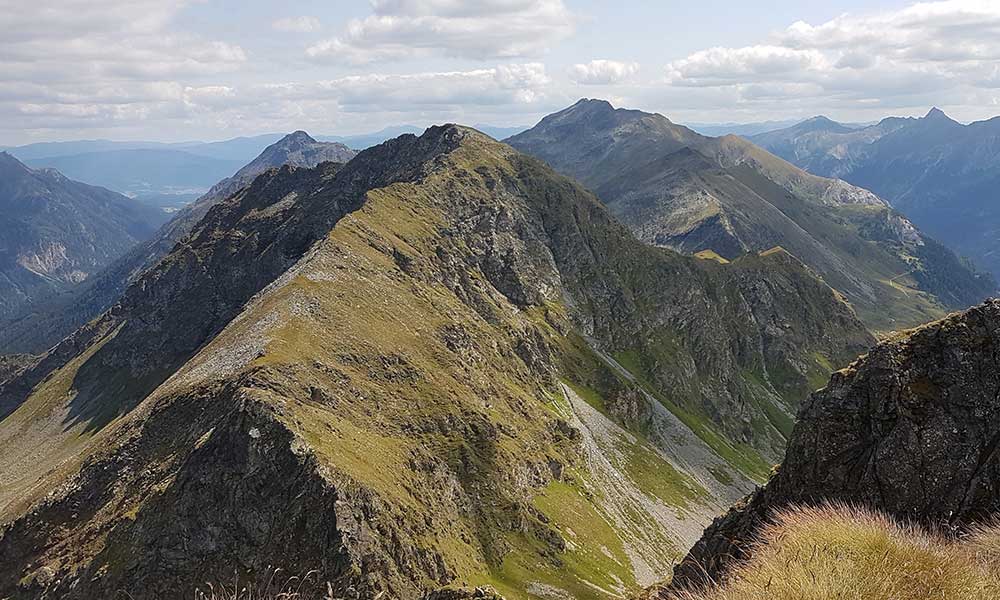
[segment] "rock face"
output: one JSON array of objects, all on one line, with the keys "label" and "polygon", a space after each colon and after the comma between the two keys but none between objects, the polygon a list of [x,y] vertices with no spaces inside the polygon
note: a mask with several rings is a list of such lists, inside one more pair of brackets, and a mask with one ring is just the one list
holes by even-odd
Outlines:
[{"label": "rock face", "polygon": [[51,297],[80,283],[122,255],[133,245],[148,238],[167,217],[162,211],[144,206],[115,192],[73,181],[50,169],[32,170],[9,154],[0,152],[0,210],[4,216],[0,228],[0,321],[13,316],[34,300]]},{"label": "rock face", "polygon": [[94,598],[125,590],[139,598],[175,598],[236,573],[252,579],[274,566],[286,573],[314,572],[338,597],[387,598],[455,597],[455,590],[491,586],[506,597],[621,598],[664,571],[718,508],[751,489],[780,445],[787,416],[782,393],[807,387],[831,363],[844,362],[872,340],[847,305],[794,259],[780,252],[719,265],[637,242],[589,193],[539,162],[468,128],[443,125],[366,150],[344,165],[272,169],[212,208],[185,240],[131,284],[120,301],[0,388],[0,597]]},{"label": "rock face", "polygon": [[875,191],[924,230],[996,276],[1000,276],[1000,256],[996,234],[1000,219],[996,198],[1000,175],[997,165],[1000,122],[997,118],[965,125],[951,119],[938,109],[933,109],[923,118],[887,118],[872,126],[844,131],[836,127],[814,130],[801,125],[752,137],[753,142],[813,173],[841,178]]},{"label": "rock face", "polygon": [[5,382],[27,367],[33,362],[34,358],[29,355],[0,355],[0,384]]},{"label": "rock face", "polygon": [[128,285],[136,280],[141,273],[158,262],[192,231],[212,207],[248,185],[259,175],[269,169],[288,165],[300,167],[311,167],[324,162],[345,163],[357,153],[342,144],[318,142],[301,130],[286,136],[265,149],[259,156],[232,176],[217,183],[203,196],[177,213],[173,218],[141,243],[123,247],[124,254],[85,283],[74,287],[60,297],[43,297],[22,308],[17,318],[5,323],[0,330],[0,349],[9,352],[43,352],[85,323],[102,313],[121,297]]},{"label": "rock face", "polygon": [[537,126],[508,140],[514,147],[538,157],[590,187],[642,241],[687,253],[709,252],[727,259],[780,246],[798,258],[847,298],[872,330],[893,330],[916,325],[944,315],[946,309],[963,309],[980,301],[997,288],[991,277],[978,275],[944,247],[928,237],[871,192],[839,180],[813,176],[739,137],[706,138],[659,115],[613,108],[608,102],[584,99],[573,106],[543,119]]},{"label": "rock face", "polygon": [[801,411],[783,464],[768,484],[712,524],[674,573],[674,588],[704,583],[706,575],[718,581],[730,563],[745,556],[744,548],[772,512],[792,504],[810,504],[831,500],[867,505],[902,519],[934,526],[959,526],[990,518],[1000,510],[1000,397],[1000,300],[992,301],[882,343],[845,370],[835,373],[827,387],[814,393]]}]

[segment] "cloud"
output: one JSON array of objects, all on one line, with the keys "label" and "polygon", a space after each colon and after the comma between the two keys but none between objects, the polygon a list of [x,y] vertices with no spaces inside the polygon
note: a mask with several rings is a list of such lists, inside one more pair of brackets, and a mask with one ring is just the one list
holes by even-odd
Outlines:
[{"label": "cloud", "polygon": [[294,32],[305,33],[318,31],[323,27],[320,21],[317,17],[311,16],[300,16],[296,17],[290,17],[278,19],[272,23],[272,29],[283,32]]},{"label": "cloud", "polygon": [[196,88],[217,77],[234,73],[246,64],[249,55],[241,46],[221,40],[209,39],[171,27],[177,16],[189,3],[185,0],[39,0],[28,10],[20,0],[0,0],[0,94],[0,127],[6,134],[23,135],[26,130],[73,128],[84,130],[96,124],[108,126],[142,123],[159,117],[168,118],[185,110],[185,87]]},{"label": "cloud", "polygon": [[[564,98],[550,100],[547,92],[552,82],[541,63],[510,63],[482,69],[396,74],[373,73],[319,80],[264,83],[185,85],[174,82],[150,82],[142,84],[85,86],[70,92],[37,85],[28,89],[0,81],[0,135],[8,122],[19,130],[34,129],[78,131],[114,129],[118,137],[134,128],[146,128],[155,124],[163,132],[223,130],[246,133],[304,128],[318,132],[333,132],[339,124],[376,129],[392,123],[478,122],[527,123],[522,114],[539,115],[559,107]],[[56,137],[66,138],[69,133],[58,133]]]},{"label": "cloud", "polygon": [[[252,106],[307,102],[323,102],[337,107],[338,112],[349,113],[390,112],[422,112],[426,114],[449,114],[479,107],[507,110],[513,107],[536,104],[545,98],[545,89],[551,82],[542,63],[503,64],[493,68],[462,71],[426,72],[404,74],[371,74],[348,76],[327,80],[304,82],[276,83],[248,86],[231,95],[228,87],[221,90],[210,89],[209,101],[219,94],[227,95],[229,104]],[[201,99],[188,94],[193,103],[199,104]]]},{"label": "cloud", "polygon": [[363,19],[351,20],[342,34],[309,46],[306,50],[307,57],[316,60],[361,64],[436,56],[484,60],[502,58],[517,58],[540,55],[553,43],[570,35],[576,21],[562,0],[483,0],[475,3],[452,0],[372,0],[373,14]]},{"label": "cloud", "polygon": [[598,59],[585,63],[573,65],[568,71],[568,75],[573,82],[585,85],[607,85],[619,83],[629,79],[638,73],[640,66],[637,62],[622,62]]},{"label": "cloud", "polygon": [[971,105],[982,100],[981,90],[996,80],[996,64],[1000,57],[1000,3],[993,0],[949,0],[917,3],[898,10],[864,14],[848,14],[814,25],[800,20],[754,45],[734,48],[716,47],[699,51],[667,64],[665,82],[674,88],[727,88],[741,104],[772,108],[784,98],[786,109],[797,102],[806,107],[816,100],[825,101],[827,106],[873,105],[873,110],[887,111],[895,108],[944,103],[945,98],[960,105]]},{"label": "cloud", "polygon": [[247,54],[240,46],[217,40],[208,40],[189,34],[172,32],[166,27],[187,2],[180,0],[40,0],[41,6],[27,10],[19,0],[0,0],[0,29],[5,32],[0,38],[0,79],[7,81],[46,81],[58,85],[82,83],[86,85],[98,80],[113,80],[125,77],[141,79],[192,76],[232,71],[247,60]]},{"label": "cloud", "polygon": [[728,82],[790,77],[798,77],[802,72],[825,68],[825,58],[823,54],[813,49],[796,49],[770,45],[758,45],[741,48],[729,48],[717,47],[697,52],[684,59],[671,63],[668,68],[668,77],[675,83],[695,85],[709,85]]}]

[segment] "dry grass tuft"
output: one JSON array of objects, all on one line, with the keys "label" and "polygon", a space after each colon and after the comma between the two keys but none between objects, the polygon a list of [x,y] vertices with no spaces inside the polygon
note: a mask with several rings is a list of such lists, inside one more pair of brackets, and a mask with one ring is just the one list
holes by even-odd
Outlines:
[{"label": "dry grass tuft", "polygon": [[930,533],[918,527],[899,523],[884,515],[866,509],[831,505],[815,508],[797,508],[786,511],[762,533],[752,557],[732,573],[719,587],[695,594],[681,593],[679,600],[979,600],[1000,598],[1000,525],[984,526],[961,538]]},{"label": "dry grass tuft", "polygon": [[285,576],[280,569],[269,569],[263,578],[256,580],[245,580],[235,574],[232,584],[222,583],[217,585],[210,582],[205,584],[204,589],[199,588],[194,591],[194,600],[340,600],[334,594],[330,584],[319,580],[318,573],[313,571],[300,576]]}]

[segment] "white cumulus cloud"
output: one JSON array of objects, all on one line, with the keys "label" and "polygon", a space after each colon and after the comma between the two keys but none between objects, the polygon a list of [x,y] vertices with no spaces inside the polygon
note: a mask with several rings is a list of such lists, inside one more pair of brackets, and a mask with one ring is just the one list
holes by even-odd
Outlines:
[{"label": "white cumulus cloud", "polygon": [[285,32],[294,32],[305,33],[318,31],[323,27],[320,21],[317,17],[311,16],[299,16],[295,17],[287,17],[276,20],[272,24],[272,28],[278,31]]},{"label": "white cumulus cloud", "polygon": [[361,64],[379,61],[438,56],[478,59],[513,58],[538,55],[555,42],[572,34],[575,19],[562,0],[485,0],[477,2],[459,2],[455,0],[372,0],[373,14],[367,17],[350,21],[342,34],[309,46],[305,52],[311,59]]},{"label": "white cumulus cloud", "polygon": [[622,82],[631,78],[639,72],[640,66],[638,62],[623,62],[601,59],[597,59],[586,63],[576,64],[569,68],[568,74],[571,80],[577,83],[585,85],[608,85]]},{"label": "white cumulus cloud", "polygon": [[949,103],[954,106],[973,106],[984,101],[984,90],[996,81],[996,65],[1000,57],[1000,0],[946,0],[916,3],[898,10],[872,13],[846,14],[822,23],[797,22],[751,46],[707,48],[667,64],[665,81],[673,88],[714,88],[727,91],[741,109],[754,106],[773,110],[776,104],[786,110],[823,103],[827,108],[841,106],[848,110],[862,105],[885,114],[896,109]]}]

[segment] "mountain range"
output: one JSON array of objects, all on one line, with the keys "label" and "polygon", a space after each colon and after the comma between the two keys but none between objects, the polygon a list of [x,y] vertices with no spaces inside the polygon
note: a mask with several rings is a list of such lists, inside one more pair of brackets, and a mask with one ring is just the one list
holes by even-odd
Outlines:
[{"label": "mountain range", "polygon": [[[90,184],[108,188],[137,199],[152,206],[174,211],[204,194],[215,183],[228,176],[262,152],[266,147],[280,140],[285,134],[264,134],[213,142],[174,142],[85,140],[64,142],[44,142],[6,148],[8,152],[31,167],[56,169],[68,177]],[[384,128],[376,132],[344,136],[329,135],[317,136],[318,141],[340,143],[357,151],[372,146],[405,133],[419,134],[424,129],[410,124]],[[483,125],[477,128],[498,139],[518,133],[526,128]]]},{"label": "mountain range", "polygon": [[0,319],[9,318],[37,299],[70,289],[112,262],[138,243],[148,238],[166,218],[166,213],[145,206],[115,192],[74,181],[51,169],[31,169],[9,154],[0,152],[0,208],[4,216],[0,226]]},{"label": "mountain range", "polygon": [[571,107],[547,117],[532,129],[506,140],[516,148],[536,156],[591,188],[642,241],[722,261],[779,247],[796,257],[846,297],[873,330],[887,331],[921,324],[950,310],[971,306],[996,290],[994,279],[976,272],[869,191],[838,180],[814,176],[739,137],[708,138],[659,115],[617,108],[602,100],[582,100]]},{"label": "mountain range", "polygon": [[887,118],[874,125],[858,129],[843,126],[826,118],[818,117],[790,128],[750,137],[753,142],[815,174],[842,178],[877,193],[922,229],[995,275],[1000,274],[1000,205],[995,201],[1000,172],[997,166],[1000,143],[1000,117],[965,125],[955,121],[938,109],[933,109],[923,118]]},{"label": "mountain range", "polygon": [[368,149],[347,162],[267,170],[239,192],[213,205],[183,241],[131,283],[118,302],[0,386],[0,523],[0,594],[16,598],[47,594],[100,598],[124,590],[139,598],[174,597],[208,581],[267,575],[268,568],[313,573],[333,597],[443,598],[452,590],[489,584],[512,600],[554,594],[584,599],[632,594],[662,576],[711,516],[765,478],[792,422],[786,396],[803,393],[874,340],[838,295],[785,252],[738,257],[724,265],[641,243],[588,192],[540,162],[471,129],[442,125]]},{"label": "mountain range", "polygon": [[[0,155],[0,197],[20,219],[4,236],[26,248],[62,243],[62,252],[18,253],[48,267],[49,287],[22,299],[0,288],[0,297],[19,301],[0,327],[0,598],[195,597],[228,580],[266,597],[276,577],[300,574],[304,597],[445,600],[667,598],[690,589],[700,598],[721,598],[766,542],[780,554],[781,525],[803,513],[826,528],[824,502],[848,502],[921,527],[945,523],[962,532],[997,515],[996,366],[1000,305],[995,299],[926,325],[947,312],[976,304],[997,287],[869,189],[806,171],[739,136],[707,137],[659,115],[583,100],[500,142],[472,128],[449,124],[401,134],[361,151],[300,132],[246,139],[205,150],[233,155],[266,138],[271,145],[156,229],[129,220],[151,210],[135,200]],[[864,129],[813,118],[798,133],[850,136]],[[173,152],[177,149],[105,147],[98,152]],[[112,238],[113,226],[134,233],[131,239]]]},{"label": "mountain range", "polygon": [[283,137],[266,148],[260,155],[231,175],[218,182],[205,194],[181,210],[154,232],[148,232],[137,244],[135,240],[116,260],[106,262],[103,268],[75,285],[59,288],[58,293],[38,294],[8,313],[0,323],[0,349],[8,353],[38,353],[44,351],[91,319],[97,316],[117,301],[128,285],[143,271],[156,263],[189,233],[214,205],[248,185],[262,172],[285,165],[314,166],[322,162],[344,163],[357,153],[339,143],[318,142],[302,130]]}]

